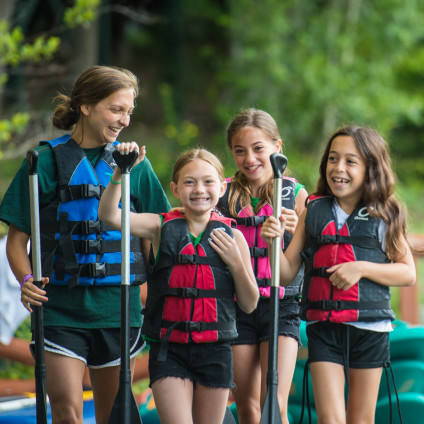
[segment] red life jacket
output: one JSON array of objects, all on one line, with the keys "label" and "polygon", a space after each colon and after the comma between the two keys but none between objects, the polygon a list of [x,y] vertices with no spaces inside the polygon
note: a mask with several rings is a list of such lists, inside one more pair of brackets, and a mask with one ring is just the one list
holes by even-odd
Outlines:
[{"label": "red life jacket", "polygon": [[341,229],[337,232],[337,223],[332,209],[333,199],[329,197],[317,197],[311,196],[307,208],[307,213],[305,222],[306,242],[305,249],[302,253],[305,265],[305,276],[301,306],[301,319],[311,321],[329,321],[338,323],[360,321],[377,321],[385,319],[393,320],[395,316],[390,307],[390,288],[364,278],[347,290],[338,289],[331,284],[326,270],[333,265],[353,261],[368,261],[378,263],[386,263],[390,262],[381,247],[378,237],[379,219],[370,217],[363,204],[358,206],[348,218]]},{"label": "red life jacket", "polygon": [[[260,235],[263,222],[273,214],[273,207],[268,203],[263,205],[257,213],[253,215],[251,209],[246,207],[242,208],[237,201],[236,208],[237,216],[230,215],[229,200],[231,196],[231,178],[227,178],[227,188],[226,192],[219,202],[218,205],[219,210],[226,216],[234,218],[237,223],[237,229],[243,233],[249,247],[253,269],[260,292],[262,297],[270,297],[271,271],[267,245]],[[294,209],[295,205],[295,201],[296,179],[284,176],[282,188],[282,207],[289,209]],[[280,298],[291,299],[299,295],[299,287],[303,277],[303,267],[295,280],[289,287],[280,287]],[[286,231],[281,241],[281,246],[284,252],[293,238],[292,234]]]},{"label": "red life jacket", "polygon": [[227,234],[234,236],[231,227],[232,220],[219,216],[214,211],[198,245],[195,247],[190,236],[184,215],[179,211],[161,214],[164,218],[161,233],[160,245],[157,260],[149,271],[148,280],[148,293],[144,315],[143,332],[148,338],[178,343],[187,343],[191,341],[199,343],[234,340],[237,336],[235,320],[234,292],[234,283],[229,269],[219,256],[210,246],[208,241],[211,231],[216,228],[223,228]]}]

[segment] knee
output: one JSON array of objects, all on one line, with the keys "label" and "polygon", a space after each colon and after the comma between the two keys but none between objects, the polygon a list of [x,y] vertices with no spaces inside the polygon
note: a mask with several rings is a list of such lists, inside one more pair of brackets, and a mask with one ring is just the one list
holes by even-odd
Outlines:
[{"label": "knee", "polygon": [[236,399],[237,415],[238,415],[239,423],[242,424],[259,423],[261,416],[261,412],[260,403],[253,399],[248,399]]},{"label": "knee", "polygon": [[59,405],[51,405],[52,413],[52,421],[56,424],[83,424],[83,416],[82,411],[78,411],[80,409],[68,404],[61,404]]}]

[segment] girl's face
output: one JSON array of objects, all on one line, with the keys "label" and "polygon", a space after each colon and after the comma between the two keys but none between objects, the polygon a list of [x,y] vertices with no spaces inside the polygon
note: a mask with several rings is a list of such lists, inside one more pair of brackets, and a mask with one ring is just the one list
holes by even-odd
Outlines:
[{"label": "girl's face", "polygon": [[85,117],[86,117],[83,130],[84,139],[90,140],[96,144],[102,145],[108,142],[114,142],[123,128],[127,127],[130,123],[130,116],[134,108],[134,91],[130,88],[124,88],[113,93],[95,105],[82,105],[81,110]]},{"label": "girl's face", "polygon": [[337,199],[341,207],[348,213],[352,212],[362,198],[366,173],[366,164],[364,159],[359,152],[352,136],[338,136],[332,141],[329,153],[326,170],[326,179],[330,189],[333,194]]},{"label": "girl's face", "polygon": [[174,196],[181,201],[181,205],[189,212],[197,214],[209,213],[211,209],[215,207],[220,197],[225,193],[226,185],[225,181],[221,181],[216,168],[209,163],[201,159],[197,158],[183,166],[179,173],[177,183],[171,182],[171,190]]},{"label": "girl's face", "polygon": [[259,128],[247,126],[241,129],[232,137],[232,151],[235,162],[238,169],[244,175],[254,191],[262,186],[273,176],[273,172],[269,158],[271,154],[280,151],[282,142],[279,139],[276,143],[261,130]]}]

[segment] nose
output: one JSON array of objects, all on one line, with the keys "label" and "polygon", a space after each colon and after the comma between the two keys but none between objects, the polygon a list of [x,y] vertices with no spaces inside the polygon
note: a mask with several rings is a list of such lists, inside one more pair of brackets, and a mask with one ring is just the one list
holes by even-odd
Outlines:
[{"label": "nose", "polygon": [[253,163],[255,160],[256,159],[253,151],[251,150],[247,150],[246,155],[246,162],[249,163]]},{"label": "nose", "polygon": [[335,164],[335,170],[339,171],[343,171],[345,167],[344,161],[341,159],[339,159]]},{"label": "nose", "polygon": [[122,125],[126,127],[129,126],[130,122],[130,115],[126,113],[122,113],[122,114],[119,120]]}]

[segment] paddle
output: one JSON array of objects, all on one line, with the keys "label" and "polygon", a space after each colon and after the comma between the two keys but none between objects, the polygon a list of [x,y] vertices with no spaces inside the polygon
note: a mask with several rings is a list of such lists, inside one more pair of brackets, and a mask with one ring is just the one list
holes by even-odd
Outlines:
[{"label": "paddle", "polygon": [[[38,153],[36,150],[31,150],[27,152],[27,157],[29,168],[29,185],[30,203],[31,225],[31,240],[32,260],[33,282],[37,287],[42,288],[42,282],[41,258],[40,237],[39,208],[38,175],[37,171]],[[44,335],[43,306],[33,306],[34,316],[35,365],[36,397],[36,410],[37,424],[47,424],[46,395],[46,370],[44,352]]]},{"label": "paddle", "polygon": [[[280,255],[281,247],[281,237],[275,237],[272,243],[272,259],[271,264],[272,268],[271,281],[270,304],[270,334],[268,363],[267,386],[267,393],[263,409],[260,424],[270,423],[277,424],[282,422],[277,396],[278,380],[277,362],[278,348],[278,328],[279,306]],[[280,153],[275,153],[270,155],[270,159],[274,174],[273,216],[279,221],[281,210],[282,177],[288,161],[286,157]]]},{"label": "paddle", "polygon": [[122,231],[121,248],[122,252],[121,271],[122,278],[121,281],[121,358],[120,379],[118,392],[113,406],[109,420],[109,424],[141,424],[142,422],[137,404],[133,395],[131,387],[130,352],[129,344],[130,332],[130,323],[129,319],[130,307],[130,226],[129,222],[130,204],[130,170],[138,155],[138,151],[133,151],[126,155],[121,154],[117,151],[113,151],[113,157],[120,169],[122,174],[121,197],[122,219]]}]

